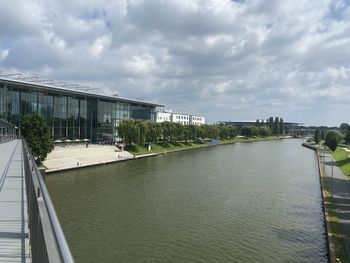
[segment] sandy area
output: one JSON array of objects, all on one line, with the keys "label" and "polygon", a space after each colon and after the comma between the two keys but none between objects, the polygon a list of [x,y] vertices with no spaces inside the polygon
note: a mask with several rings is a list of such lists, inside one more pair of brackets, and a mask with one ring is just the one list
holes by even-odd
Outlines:
[{"label": "sandy area", "polygon": [[121,161],[127,159],[133,158],[133,155],[126,151],[120,151],[117,147],[110,145],[89,145],[86,149],[86,144],[82,145],[70,145],[66,147],[56,146],[54,150],[48,155],[47,159],[43,163],[47,168],[47,172],[69,169],[80,167],[112,162]]}]

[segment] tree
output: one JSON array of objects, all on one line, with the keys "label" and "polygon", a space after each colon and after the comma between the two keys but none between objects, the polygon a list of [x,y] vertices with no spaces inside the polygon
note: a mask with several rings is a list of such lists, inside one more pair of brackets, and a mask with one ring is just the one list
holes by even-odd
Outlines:
[{"label": "tree", "polygon": [[325,131],[323,128],[321,131],[321,140],[325,140]]},{"label": "tree", "polygon": [[343,131],[347,131],[349,127],[349,124],[347,123],[342,123],[340,126],[340,130]]},{"label": "tree", "polygon": [[339,132],[335,131],[329,131],[326,136],[325,141],[325,145],[333,151],[335,151],[342,138],[341,134]]},{"label": "tree", "polygon": [[279,129],[279,134],[282,135],[285,133],[284,126],[284,122],[283,118],[280,118]]},{"label": "tree", "polygon": [[275,119],[273,125],[273,133],[274,135],[278,135],[279,133],[279,128],[280,124],[279,121],[279,117],[275,117]]},{"label": "tree", "polygon": [[321,135],[320,137],[320,132],[319,128],[316,128],[314,135],[314,140],[317,145],[319,143],[321,138],[320,139]]},{"label": "tree", "polygon": [[273,128],[274,120],[272,116],[270,118],[269,116],[268,122],[267,120],[268,125],[272,130]]},{"label": "tree", "polygon": [[21,132],[23,136],[27,142],[32,151],[33,155],[37,162],[42,162],[47,156],[54,148],[54,146],[48,126],[44,120],[38,113],[35,112],[30,114],[24,115],[21,121]]},{"label": "tree", "polygon": [[271,128],[265,125],[260,127],[259,128],[259,135],[263,137],[271,136],[272,132]]},{"label": "tree", "polygon": [[345,137],[344,137],[346,144],[350,144],[350,131],[348,131],[345,133]]}]

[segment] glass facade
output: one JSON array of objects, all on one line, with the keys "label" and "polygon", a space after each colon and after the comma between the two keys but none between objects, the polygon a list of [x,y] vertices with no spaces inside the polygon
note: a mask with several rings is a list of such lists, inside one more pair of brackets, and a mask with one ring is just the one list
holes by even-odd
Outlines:
[{"label": "glass facade", "polygon": [[117,130],[120,120],[125,119],[138,119],[155,121],[156,109],[157,105],[153,104],[135,101],[131,101],[110,97],[94,95],[86,93],[64,90],[54,89],[44,86],[39,86],[18,82],[10,82],[6,80],[0,80],[0,118],[4,119],[20,127],[20,121],[23,115],[34,112],[38,112],[46,121],[52,132],[52,136],[53,140],[78,139],[88,139],[93,142],[114,142],[118,137]]}]

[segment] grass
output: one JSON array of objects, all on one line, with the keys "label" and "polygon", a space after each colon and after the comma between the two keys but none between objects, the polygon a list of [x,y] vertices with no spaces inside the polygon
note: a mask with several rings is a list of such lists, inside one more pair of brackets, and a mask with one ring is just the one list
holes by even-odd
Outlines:
[{"label": "grass", "polygon": [[[211,146],[207,142],[202,144],[193,142],[164,142],[162,143],[152,144],[152,148],[151,152],[147,151],[146,147],[141,146],[137,145],[126,146],[124,149],[134,155],[140,155],[156,153],[165,153],[191,149],[200,148]],[[223,140],[219,140],[219,144],[226,144],[240,142],[250,142],[254,141],[273,140],[281,139],[285,137],[271,136],[269,137],[256,137],[252,138],[238,137],[231,139]]]},{"label": "grass", "polygon": [[338,147],[335,152],[332,153],[332,154],[338,165],[341,169],[348,179],[350,179],[350,159],[349,157],[350,153],[346,151],[342,148]]}]

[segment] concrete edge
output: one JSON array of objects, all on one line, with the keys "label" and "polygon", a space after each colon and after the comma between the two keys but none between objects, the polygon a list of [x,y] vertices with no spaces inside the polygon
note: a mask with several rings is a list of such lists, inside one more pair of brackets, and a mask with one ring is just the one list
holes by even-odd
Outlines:
[{"label": "concrete edge", "polygon": [[46,174],[50,173],[54,173],[59,172],[73,170],[81,168],[85,168],[89,167],[102,165],[115,163],[128,161],[138,159],[156,156],[161,154],[159,153],[150,153],[152,154],[148,154],[136,156],[132,158],[127,158],[118,160],[114,160],[102,162],[98,162],[92,163],[76,166],[67,167],[63,168],[51,169],[47,169],[45,170]]},{"label": "concrete edge", "polygon": [[326,210],[325,202],[326,194],[324,189],[323,180],[324,176],[323,172],[321,168],[321,162],[319,156],[319,150],[315,147],[311,145],[305,144],[307,143],[302,143],[302,147],[303,146],[314,151],[315,151],[318,168],[321,192],[322,200],[322,207],[324,219],[327,235],[326,241],[327,241],[328,258],[329,262],[334,263],[336,263],[335,245],[331,234],[331,229],[329,221],[329,216],[327,208]]}]

